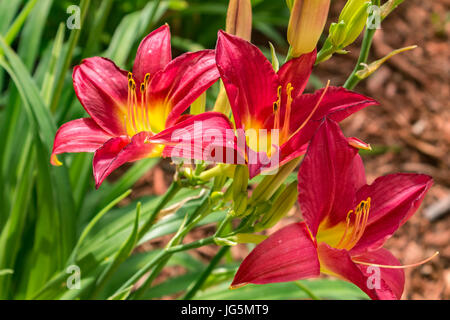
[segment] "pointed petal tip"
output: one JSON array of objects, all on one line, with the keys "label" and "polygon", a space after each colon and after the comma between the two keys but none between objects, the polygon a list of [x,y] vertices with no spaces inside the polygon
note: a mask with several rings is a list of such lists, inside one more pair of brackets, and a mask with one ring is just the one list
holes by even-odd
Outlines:
[{"label": "pointed petal tip", "polygon": [[58,159],[56,154],[52,154],[51,156],[50,163],[54,166],[61,166],[64,164]]},{"label": "pointed petal tip", "polygon": [[229,290],[233,290],[238,289],[245,286],[249,284],[248,282],[238,283],[234,282],[236,281],[234,279],[233,282],[229,287]]},{"label": "pointed petal tip", "polygon": [[349,145],[357,149],[372,151],[372,149],[371,145],[355,137],[352,137],[348,138]]}]

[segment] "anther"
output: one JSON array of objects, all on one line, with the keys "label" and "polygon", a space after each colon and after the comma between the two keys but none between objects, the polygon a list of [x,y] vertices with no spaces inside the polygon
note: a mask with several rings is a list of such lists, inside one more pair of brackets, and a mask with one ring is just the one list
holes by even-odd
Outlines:
[{"label": "anther", "polygon": [[128,72],[128,77],[127,75],[128,80],[131,80],[133,78],[133,74],[130,72]]}]

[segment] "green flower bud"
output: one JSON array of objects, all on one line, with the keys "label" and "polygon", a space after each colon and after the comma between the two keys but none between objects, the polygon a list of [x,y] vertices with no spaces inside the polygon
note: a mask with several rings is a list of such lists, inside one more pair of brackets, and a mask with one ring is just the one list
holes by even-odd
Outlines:
[{"label": "green flower bud", "polygon": [[366,2],[354,13],[352,17],[347,24],[346,37],[345,41],[342,45],[345,47],[351,44],[356,40],[363,30],[367,22],[368,14],[369,16],[368,9],[371,5],[371,2]]},{"label": "green flower bud", "polygon": [[248,184],[249,178],[249,174],[248,167],[243,165],[238,165],[235,169],[232,188],[233,190],[233,198],[237,198],[241,193],[247,193]]},{"label": "green flower bud", "polygon": [[238,195],[234,197],[233,206],[234,216],[239,217],[241,217],[245,215],[247,207],[248,202],[247,193],[245,192],[246,193],[241,193]]},{"label": "green flower bud", "polygon": [[329,30],[330,38],[333,45],[333,46],[337,48],[340,47],[345,40],[346,36],[346,25],[344,21],[343,20],[338,23],[332,23]]},{"label": "green flower bud", "polygon": [[338,49],[344,48],[354,42],[361,33],[366,25],[369,13],[367,9],[371,6],[371,2],[366,0],[348,0],[339,17],[338,23],[334,23],[330,26],[329,33],[329,39],[334,47]]},{"label": "green flower bud", "polygon": [[365,0],[348,0],[346,4],[341,12],[339,17],[339,21],[341,21],[350,22],[350,21],[358,10],[369,1]]},{"label": "green flower bud", "polygon": [[278,198],[276,198],[271,208],[264,216],[260,223],[256,227],[256,232],[270,228],[276,225],[292,208],[296,202],[298,195],[297,186],[297,182],[292,182],[281,194]]}]

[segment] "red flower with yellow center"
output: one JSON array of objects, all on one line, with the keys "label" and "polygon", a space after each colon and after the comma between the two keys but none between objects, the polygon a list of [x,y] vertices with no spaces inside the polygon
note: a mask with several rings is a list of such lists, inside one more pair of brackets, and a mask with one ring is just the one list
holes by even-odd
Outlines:
[{"label": "red flower with yellow center", "polygon": [[180,118],[181,114],[208,88],[220,77],[216,67],[214,50],[205,50],[193,53],[186,53],[172,60],[169,27],[164,25],[151,33],[143,39],[138,49],[132,72],[127,72],[119,68],[110,60],[99,57],[85,59],[80,65],[75,67],[73,73],[73,82],[76,95],[90,117],[71,121],[61,126],[56,134],[51,161],[55,165],[61,165],[56,155],[68,152],[94,152],[93,169],[97,188],[108,175],[124,163],[161,155],[164,145],[149,142],[158,133],[168,137],[175,130],[181,128],[191,130],[194,122],[202,122],[204,130],[212,126],[225,129],[231,126],[228,119],[217,113],[201,114],[197,116]]},{"label": "red flower with yellow center", "polygon": [[[339,125],[330,119],[325,119],[313,137],[298,174],[299,205],[305,222],[292,224],[279,230],[257,246],[242,263],[231,286],[236,287],[249,283],[260,284],[291,281],[318,276],[321,272],[342,278],[355,284],[373,299],[400,299],[404,288],[404,268],[390,252],[382,247],[387,239],[415,213],[432,184],[431,176],[419,174],[392,174],[378,178],[371,185],[367,184],[363,165],[357,149],[351,146],[340,130]],[[379,268],[379,279],[373,279],[375,267]],[[427,262],[430,258],[412,266]]]},{"label": "red flower with yellow center", "polygon": [[[254,176],[264,170],[272,169],[265,164],[270,162],[280,166],[305,153],[308,144],[324,115],[338,122],[346,118],[355,112],[368,106],[378,104],[375,100],[339,87],[327,87],[312,94],[303,94],[311,74],[316,58],[316,51],[303,55],[284,64],[279,71],[275,72],[272,65],[257,47],[242,39],[220,31],[216,48],[216,59],[218,68],[229,98],[238,135],[240,128],[248,134],[251,130],[254,135],[247,135],[246,159],[256,158],[260,160],[255,163],[249,162],[250,176]],[[279,161],[272,162],[268,160],[274,156],[278,157]]]}]

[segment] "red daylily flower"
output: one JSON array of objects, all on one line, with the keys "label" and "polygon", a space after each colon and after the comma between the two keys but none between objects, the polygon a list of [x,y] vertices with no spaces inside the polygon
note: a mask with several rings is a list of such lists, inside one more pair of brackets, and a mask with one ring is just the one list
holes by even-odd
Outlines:
[{"label": "red daylily flower", "polygon": [[[392,174],[378,178],[371,185],[367,185],[363,164],[357,149],[350,146],[336,122],[326,118],[313,138],[298,174],[299,202],[304,221],[284,227],[259,244],[242,263],[231,286],[237,287],[248,283],[261,284],[296,280],[318,276],[321,272],[342,278],[355,284],[360,288],[372,299],[400,299],[404,288],[404,272],[398,261],[388,250],[381,248],[387,239],[415,213],[432,183],[431,177],[420,174]],[[379,279],[374,279],[374,267],[379,267]]]},{"label": "red daylily flower", "polygon": [[[359,110],[368,106],[378,104],[375,100],[339,87],[328,87],[311,94],[303,94],[316,59],[316,51],[303,55],[284,64],[279,71],[275,72],[271,64],[257,47],[242,39],[224,32],[220,30],[216,50],[216,60],[232,109],[236,129],[255,130],[258,134],[257,138],[247,137],[247,158],[252,157],[258,159],[253,163],[249,163],[249,167],[251,178],[264,170],[271,169],[266,163],[274,163],[280,166],[305,153],[309,141],[319,125],[322,118],[326,116],[338,122]],[[270,142],[274,129],[278,130],[278,143]],[[272,162],[269,158],[278,156],[278,161]],[[262,140],[270,141],[266,143],[260,144]]]},{"label": "red daylily flower", "polygon": [[68,152],[94,152],[93,169],[97,188],[108,175],[124,163],[161,155],[164,145],[149,142],[158,133],[168,135],[177,128],[185,126],[189,128],[194,121],[204,122],[203,128],[216,127],[216,121],[224,128],[232,126],[225,117],[216,113],[181,118],[186,121],[180,122],[180,116],[197,98],[220,77],[215,62],[215,50],[205,50],[193,53],[186,53],[172,60],[169,27],[164,25],[151,33],[143,39],[137,51],[132,74],[120,69],[111,61],[105,58],[97,57],[85,59],[80,65],[75,67],[73,73],[74,89],[79,100],[90,117],[71,121],[62,125],[56,133],[51,161],[55,165],[61,165],[56,155]]}]

